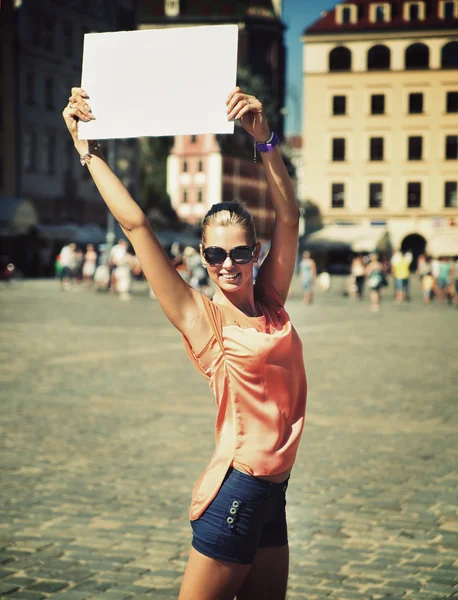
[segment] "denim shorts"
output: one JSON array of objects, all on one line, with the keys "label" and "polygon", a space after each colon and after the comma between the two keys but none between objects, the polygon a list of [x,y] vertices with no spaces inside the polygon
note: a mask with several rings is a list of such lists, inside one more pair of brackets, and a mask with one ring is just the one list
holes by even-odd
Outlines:
[{"label": "denim shorts", "polygon": [[258,548],[281,547],[288,543],[286,516],[286,492],[289,480],[282,483],[274,483],[237,471],[231,466],[216,497],[198,519],[191,521],[193,532],[192,546],[202,554],[211,558],[241,564],[252,564]]}]

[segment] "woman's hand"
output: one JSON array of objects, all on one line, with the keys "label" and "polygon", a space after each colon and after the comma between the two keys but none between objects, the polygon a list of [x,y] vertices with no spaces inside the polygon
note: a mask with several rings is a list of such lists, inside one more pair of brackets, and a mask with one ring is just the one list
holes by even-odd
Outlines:
[{"label": "woman's hand", "polygon": [[67,127],[74,141],[75,145],[80,148],[83,146],[87,146],[87,141],[79,140],[78,137],[78,126],[79,120],[86,122],[88,122],[96,118],[92,114],[90,106],[87,102],[89,96],[83,89],[74,87],[71,91],[71,96],[69,97],[69,101],[62,114]]},{"label": "woman's hand", "polygon": [[246,94],[239,86],[233,89],[226,100],[227,107],[228,120],[240,119],[243,127],[258,143],[266,142],[269,138],[271,133],[264,112],[262,103],[256,97]]}]

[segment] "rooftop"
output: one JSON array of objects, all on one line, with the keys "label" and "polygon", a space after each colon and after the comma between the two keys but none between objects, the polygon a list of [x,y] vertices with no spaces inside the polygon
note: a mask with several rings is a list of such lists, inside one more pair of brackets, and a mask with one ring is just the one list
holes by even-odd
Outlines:
[{"label": "rooftop", "polygon": [[[423,30],[456,28],[458,34],[458,14],[457,7],[455,7],[455,16],[451,18],[442,18],[440,10],[440,0],[419,0],[419,2],[412,2],[412,0],[393,0],[386,2],[382,0],[347,0],[339,3],[331,10],[322,14],[322,16],[304,31],[304,35],[309,35],[331,33],[335,34],[342,33],[359,32],[367,30],[375,31],[412,30],[419,31]],[[391,14],[388,20],[380,22],[373,22],[370,18],[370,5],[391,5]],[[337,17],[337,8],[340,5],[356,7],[356,17],[355,22],[339,23]],[[415,4],[424,5],[425,13],[423,19],[408,20],[404,18],[406,4]]]}]

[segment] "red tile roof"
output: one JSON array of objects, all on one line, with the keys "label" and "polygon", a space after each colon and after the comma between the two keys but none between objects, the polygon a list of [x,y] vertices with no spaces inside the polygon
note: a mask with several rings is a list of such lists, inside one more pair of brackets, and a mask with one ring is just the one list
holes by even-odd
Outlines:
[{"label": "red tile roof", "polygon": [[425,19],[413,22],[404,20],[403,15],[403,7],[407,0],[391,0],[391,20],[387,22],[374,23],[369,20],[369,5],[383,2],[383,0],[347,0],[337,4],[352,4],[358,6],[358,20],[356,23],[340,24],[336,22],[336,10],[335,8],[326,13],[305,30],[303,34],[307,35],[331,33],[335,34],[340,32],[344,33],[365,31],[366,30],[377,31],[416,30],[447,29],[456,28],[458,33],[458,18],[444,19],[439,17],[439,0],[426,0],[426,10]]}]

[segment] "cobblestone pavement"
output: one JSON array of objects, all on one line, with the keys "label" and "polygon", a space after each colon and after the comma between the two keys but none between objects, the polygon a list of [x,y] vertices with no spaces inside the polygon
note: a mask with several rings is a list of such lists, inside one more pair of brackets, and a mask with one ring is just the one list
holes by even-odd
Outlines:
[{"label": "cobblestone pavement", "polygon": [[[0,595],[12,600],[75,600],[149,597],[159,600],[176,599],[190,544],[188,509],[192,485],[212,454],[214,407],[206,382],[188,362],[178,334],[147,295],[145,284],[137,284],[132,302],[121,302],[114,296],[85,291],[60,293],[55,282],[37,281],[0,288],[1,348],[0,375]],[[367,301],[357,304],[341,296],[338,288],[318,296],[316,304],[306,309],[301,303],[297,283],[287,307],[303,340],[310,387],[306,428],[287,496],[292,560],[288,599],[353,599],[406,598],[414,600],[458,597],[458,530],[457,357],[458,309],[422,306],[417,288],[412,304],[394,305],[389,290],[381,313],[370,314]]]}]

